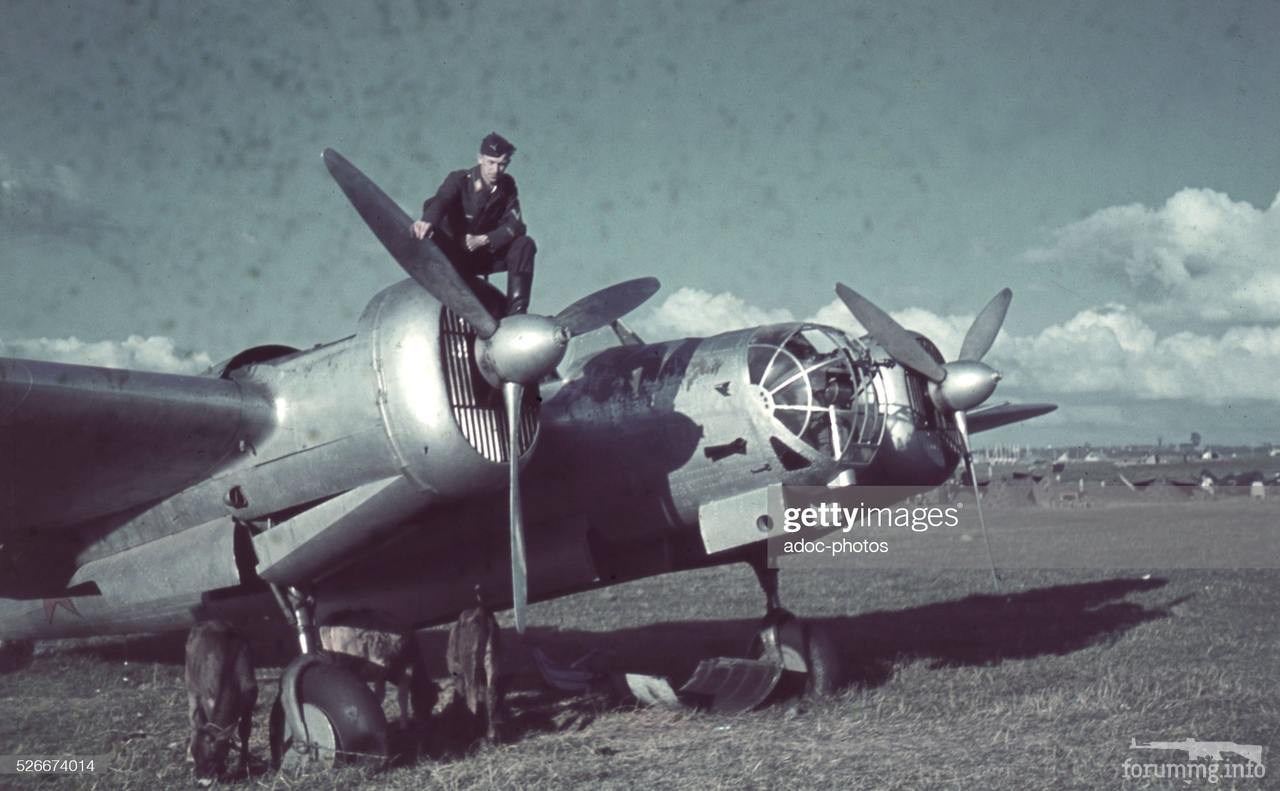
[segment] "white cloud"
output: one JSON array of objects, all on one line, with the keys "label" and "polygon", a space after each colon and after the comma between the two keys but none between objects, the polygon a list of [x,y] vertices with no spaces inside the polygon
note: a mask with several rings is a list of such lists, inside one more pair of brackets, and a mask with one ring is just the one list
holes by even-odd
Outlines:
[{"label": "white cloud", "polygon": [[[675,292],[645,317],[636,322],[637,331],[647,340],[686,336],[699,337],[766,324],[796,321],[794,314],[785,309],[764,309],[749,304],[739,296],[729,292],[713,293],[686,287]],[[939,316],[923,309],[911,307],[890,314],[905,327],[928,336],[946,354],[958,353],[964,335],[975,316]],[[835,327],[857,338],[866,332],[839,299],[835,299],[804,320]]]},{"label": "white cloud", "polygon": [[[986,360],[1005,374],[1005,386],[1049,397],[1058,394],[1088,394],[1135,399],[1183,399],[1204,404],[1219,404],[1241,399],[1280,400],[1280,327],[1238,326],[1207,334],[1184,331],[1163,335],[1134,310],[1115,304],[1083,310],[1068,320],[1028,335],[1014,336],[1002,331]],[[647,332],[655,338],[676,335],[706,335],[763,323],[792,320],[788,311],[764,311],[727,292],[716,295],[684,288],[671,297],[647,320]],[[890,314],[902,325],[930,337],[950,360],[956,355],[974,316],[941,316],[914,306]],[[837,327],[858,338],[864,331],[837,299],[821,308],[810,320]]]},{"label": "white cloud", "polygon": [[669,296],[647,316],[637,321],[637,330],[644,338],[701,337],[758,325],[794,321],[793,314],[784,309],[768,310],[749,305],[742,298],[727,292],[716,294],[684,286]]},{"label": "white cloud", "polygon": [[[1056,231],[1053,245],[1028,252],[1024,260],[1074,278],[1092,276],[1125,303],[1091,307],[1062,322],[1021,337],[1002,332],[987,359],[1006,374],[1006,387],[1045,395],[1070,394],[1115,399],[1183,401],[1213,405],[1242,400],[1280,402],[1280,292],[1280,195],[1264,210],[1210,189],[1183,189],[1155,209],[1138,204],[1106,208]],[[708,335],[749,326],[794,319],[790,311],[759,309],[729,292],[714,294],[684,287],[668,298],[644,322],[645,335]],[[892,313],[897,322],[932,339],[949,359],[956,355],[974,316],[940,315],[912,306]],[[842,329],[856,337],[865,332],[839,300],[833,300],[808,319]]]},{"label": "white cloud", "polygon": [[989,361],[1007,374],[1007,385],[1027,387],[1042,393],[1081,393],[1108,394],[1141,399],[1182,399],[1213,405],[1246,398],[1280,402],[1280,393],[1275,384],[1280,378],[1280,327],[1233,326],[1222,332],[1205,334],[1183,331],[1162,336],[1144,320],[1123,306],[1111,305],[1103,308],[1085,310],[1063,323],[1048,327],[1033,336],[1006,337],[992,349]]},{"label": "white cloud", "polygon": [[[1056,231],[1053,245],[1026,253],[1024,260],[1072,280],[1089,278],[1118,302],[1087,308],[1068,319],[1021,336],[1002,331],[986,360],[1005,374],[1001,396],[1027,400],[1049,399],[1071,405],[1036,424],[1041,429],[1161,434],[1171,424],[1201,425],[1218,419],[1225,434],[1268,419],[1280,403],[1280,196],[1265,210],[1208,189],[1183,189],[1155,209],[1135,204],[1104,209]],[[793,318],[787,310],[761,310],[731,293],[715,294],[682,288],[648,318],[648,333],[655,336],[702,335]],[[941,315],[911,306],[890,314],[902,325],[930,337],[949,359],[956,355],[974,316]],[[808,319],[860,336],[865,332],[839,300],[832,300]]]},{"label": "white cloud", "polygon": [[845,305],[837,298],[818,310],[809,320],[821,324],[838,328],[844,331],[852,337],[860,337],[866,333],[865,329],[856,320]]},{"label": "white cloud", "polygon": [[159,336],[145,337],[133,335],[122,341],[85,342],[74,337],[62,339],[39,338],[35,339],[0,340],[0,356],[15,357],[67,363],[168,373],[196,374],[210,367],[213,362],[207,353],[178,350],[171,339]]},{"label": "white cloud", "polygon": [[[926,336],[937,345],[944,356],[951,358],[958,354],[964,336],[976,315],[961,316],[957,315],[941,316],[921,308],[909,307],[898,311],[891,311],[890,315],[903,327]],[[807,320],[841,329],[854,337],[861,337],[866,331],[853,317],[846,306],[838,298],[821,308]]]},{"label": "white cloud", "polygon": [[1106,208],[1056,231],[1053,246],[1030,251],[1024,258],[1030,263],[1073,276],[1083,273],[1126,287],[1125,300],[1143,317],[1170,320],[1197,320],[1219,324],[1280,321],[1280,194],[1265,211],[1210,189],[1182,189],[1155,210],[1139,204]]}]

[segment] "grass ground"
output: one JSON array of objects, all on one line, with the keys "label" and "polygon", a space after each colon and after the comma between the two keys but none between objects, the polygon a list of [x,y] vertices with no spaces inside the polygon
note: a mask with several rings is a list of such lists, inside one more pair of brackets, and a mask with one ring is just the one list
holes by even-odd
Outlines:
[{"label": "grass ground", "polygon": [[[846,662],[850,682],[839,695],[821,701],[781,700],[744,716],[637,708],[611,695],[567,695],[548,691],[531,672],[527,646],[513,646],[516,674],[504,744],[463,749],[441,734],[400,734],[395,742],[404,755],[387,768],[354,767],[299,781],[267,772],[266,717],[280,668],[260,669],[261,696],[252,743],[254,764],[251,778],[220,783],[243,789],[688,788],[1053,789],[1232,787],[1231,783],[1124,779],[1123,762],[1186,762],[1186,754],[1130,750],[1130,741],[1197,739],[1264,745],[1266,763],[1280,740],[1280,572],[1261,570],[1134,572],[1029,571],[1005,573],[1001,595],[994,595],[986,572],[849,571],[811,570],[783,574],[785,604],[830,629]],[[44,779],[0,776],[0,786],[134,789],[195,787],[184,753],[186,729],[181,635],[46,646],[29,670],[0,678],[0,754],[107,754],[105,773]],[[528,641],[564,660],[598,648],[616,668],[685,675],[707,655],[742,655],[760,612],[761,598],[746,567],[729,567],[648,580],[533,606]],[[428,635],[441,677],[445,634]],[[1236,781],[1241,789],[1274,787],[1268,778]],[[408,755],[417,736],[424,742],[422,755]]]}]

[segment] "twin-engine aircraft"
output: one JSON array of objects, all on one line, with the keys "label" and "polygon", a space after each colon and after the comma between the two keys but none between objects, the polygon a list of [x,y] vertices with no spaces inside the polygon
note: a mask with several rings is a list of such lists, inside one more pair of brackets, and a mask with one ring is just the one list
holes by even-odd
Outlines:
[{"label": "twin-engine aircraft", "polygon": [[[410,217],[343,156],[326,149],[323,162],[360,215],[410,277],[376,294],[348,337],[303,351],[278,345],[249,348],[199,377],[0,358],[0,649],[10,666],[26,663],[35,639],[180,630],[206,619],[258,619],[279,609],[296,629],[302,654],[285,670],[272,749],[371,751],[385,744],[385,719],[366,686],[335,667],[307,675],[319,655],[316,624],[392,624],[409,629],[448,621],[481,597],[489,608],[513,608],[517,631],[525,628],[527,603],[657,574],[736,562],[755,567],[767,602],[761,641],[786,651],[787,668],[816,674],[808,633],[780,605],[776,571],[767,568],[763,535],[742,506],[772,484],[936,486],[968,455],[968,435],[1049,412],[1052,404],[981,406],[1000,378],[982,359],[1000,330],[1012,294],[1002,290],[975,319],[956,361],[947,362],[933,345],[842,284],[837,293],[870,334],[860,339],[811,323],[786,323],[651,344],[643,343],[617,321],[659,289],[653,278],[628,281],[591,294],[554,315],[502,315],[502,297],[487,284],[465,281],[431,241],[412,238]],[[570,338],[612,324],[622,343],[561,368]]]}]

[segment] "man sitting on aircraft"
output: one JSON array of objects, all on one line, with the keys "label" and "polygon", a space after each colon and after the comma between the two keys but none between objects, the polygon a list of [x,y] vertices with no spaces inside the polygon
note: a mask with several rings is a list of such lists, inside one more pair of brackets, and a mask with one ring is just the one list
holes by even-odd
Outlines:
[{"label": "man sitting on aircraft", "polygon": [[433,197],[424,202],[422,217],[411,226],[415,238],[424,239],[429,234],[463,275],[487,275],[500,271],[507,271],[507,314],[524,313],[528,309],[536,247],[522,220],[514,179],[505,172],[516,149],[509,141],[496,133],[490,133],[481,142],[476,165],[468,170],[454,171],[447,176]]}]

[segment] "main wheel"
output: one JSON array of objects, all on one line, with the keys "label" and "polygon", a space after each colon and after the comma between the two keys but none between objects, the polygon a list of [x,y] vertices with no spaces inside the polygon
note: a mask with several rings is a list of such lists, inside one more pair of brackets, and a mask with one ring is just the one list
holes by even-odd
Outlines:
[{"label": "main wheel", "polygon": [[[840,654],[828,631],[823,627],[788,614],[781,615],[774,627],[763,627],[777,629],[777,646],[785,672],[780,694],[800,694],[810,698],[819,698],[832,695],[839,690],[843,677]],[[779,656],[768,649],[760,634],[753,639],[747,655],[756,660],[775,658]]]},{"label": "main wheel", "polygon": [[834,695],[840,688],[843,681],[843,669],[839,651],[827,628],[811,622],[804,622],[804,653],[808,669],[804,692],[806,697],[817,698]]},{"label": "main wheel", "polygon": [[273,764],[292,774],[318,767],[327,768],[343,761],[384,760],[387,750],[387,726],[384,713],[367,686],[353,674],[332,665],[316,664],[303,670],[298,685],[298,694],[311,749],[303,751],[295,750],[295,738],[284,715],[282,700],[278,696],[270,716],[269,733]]}]

